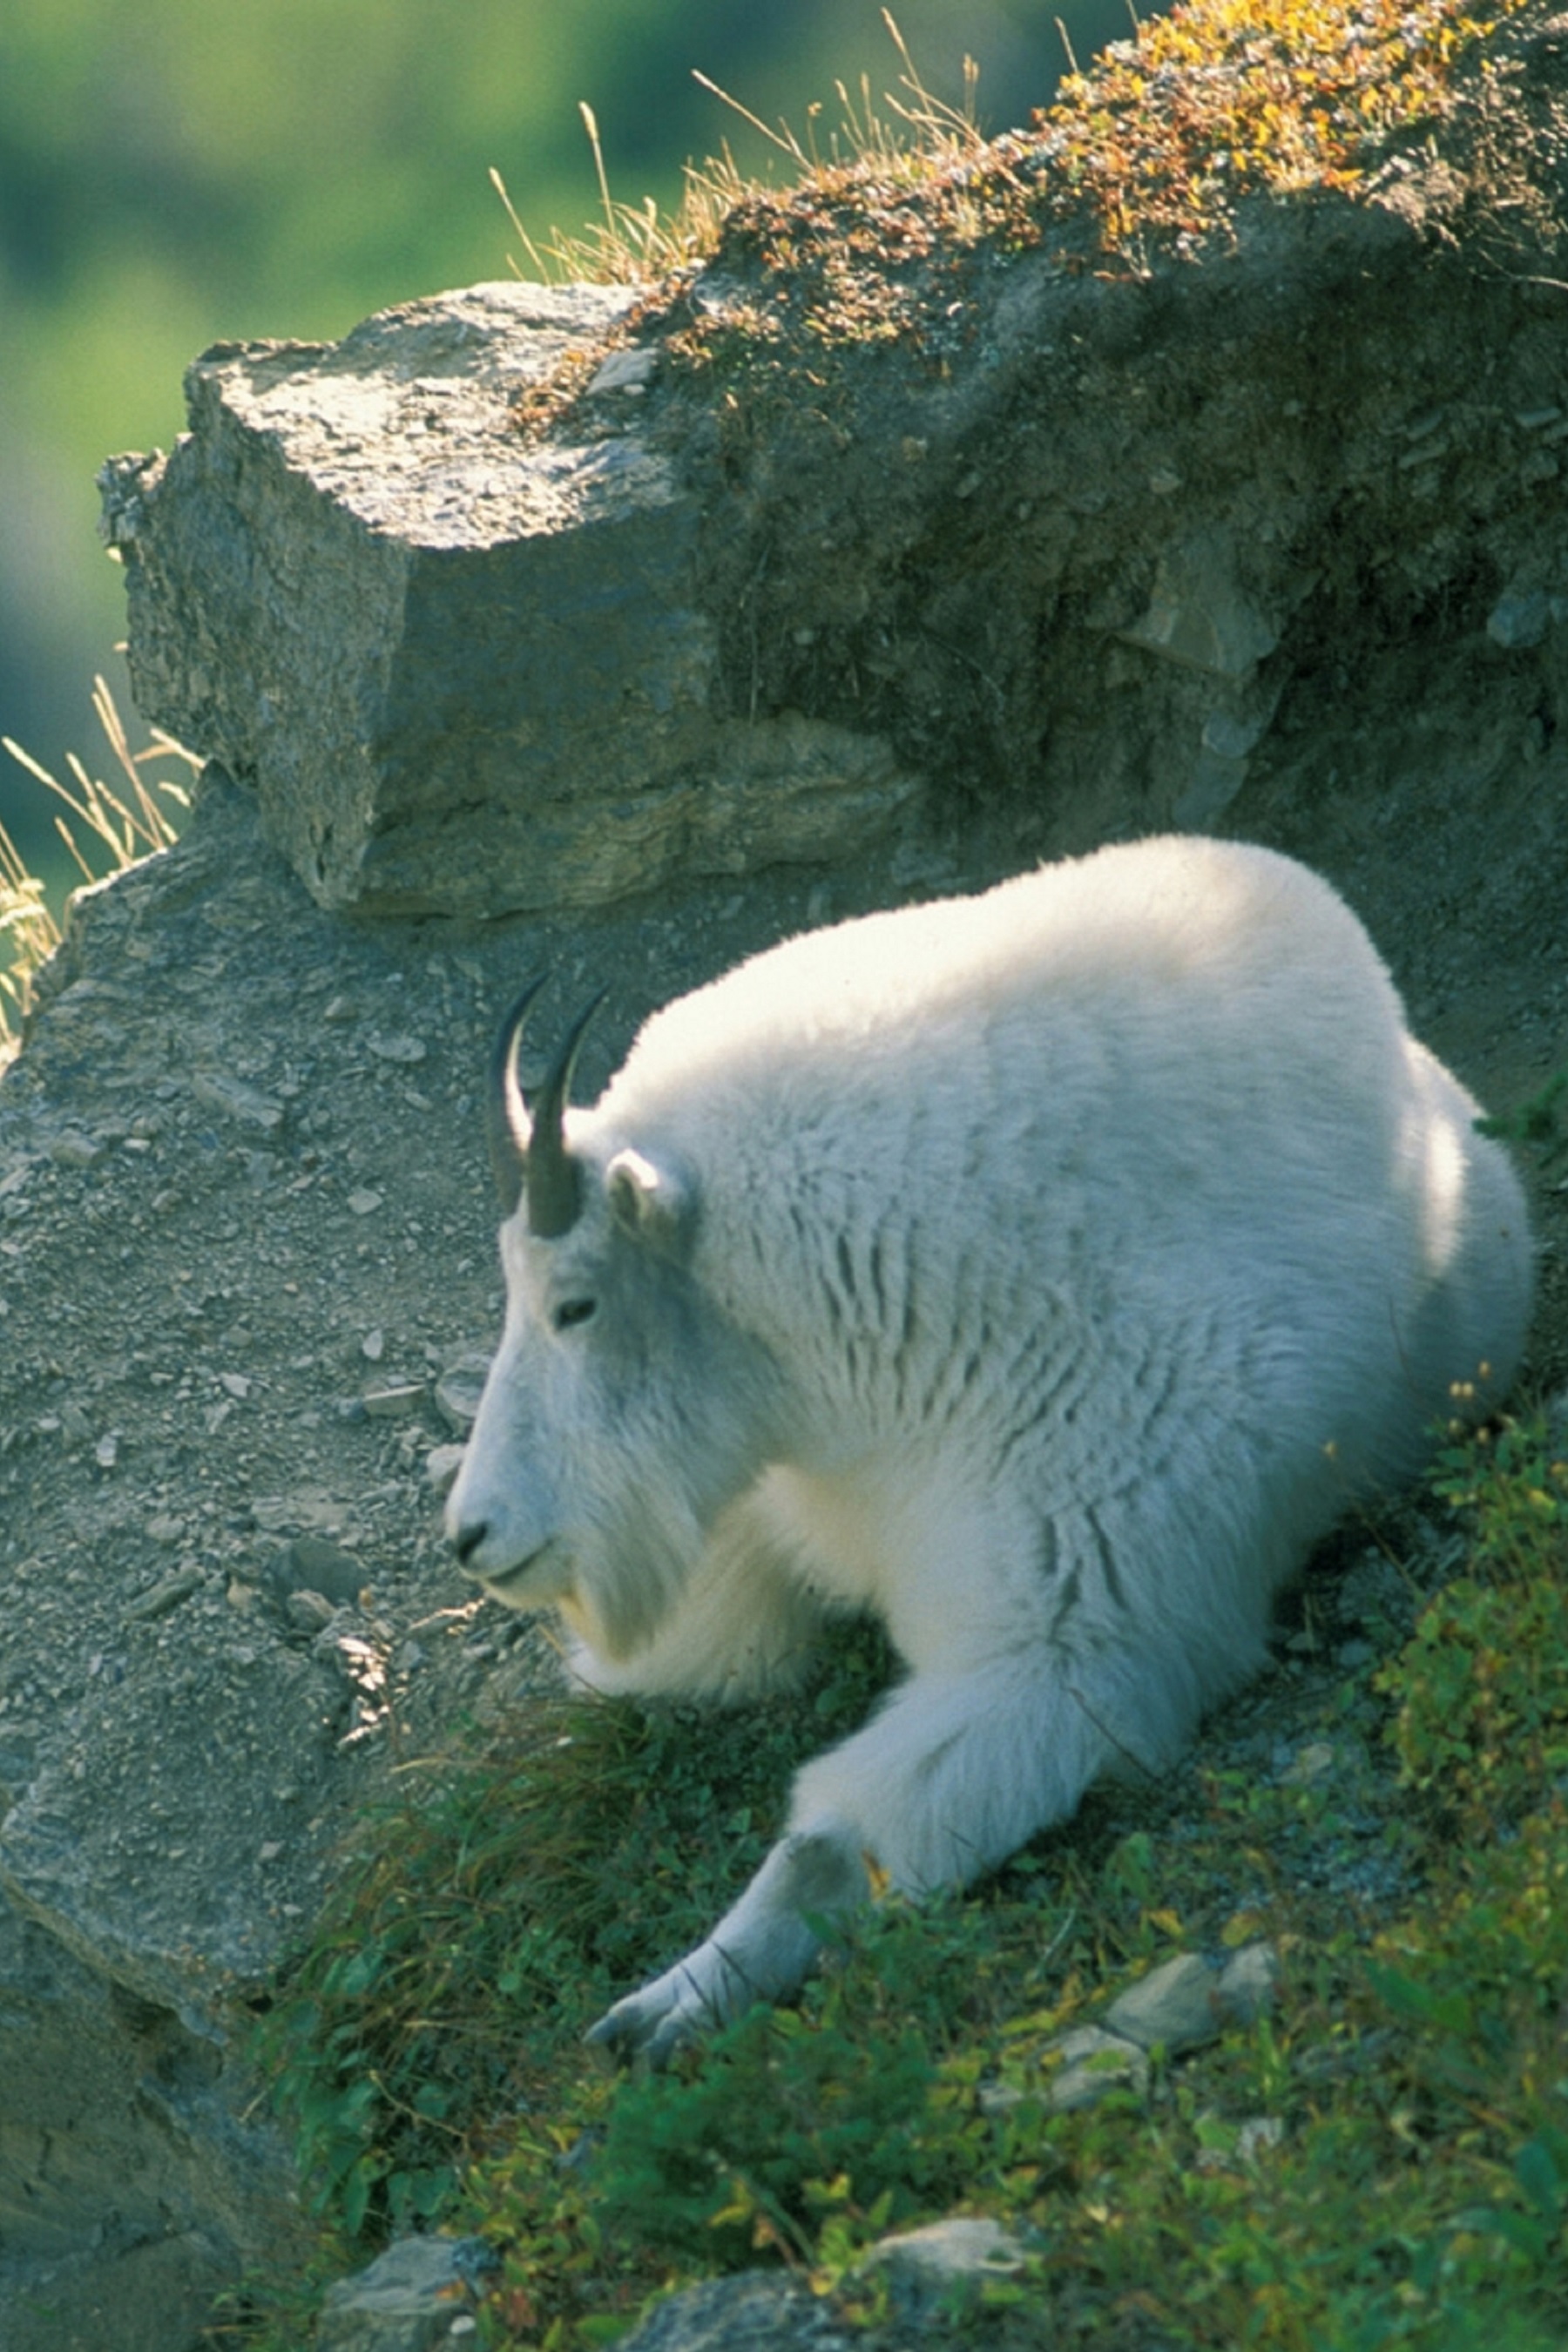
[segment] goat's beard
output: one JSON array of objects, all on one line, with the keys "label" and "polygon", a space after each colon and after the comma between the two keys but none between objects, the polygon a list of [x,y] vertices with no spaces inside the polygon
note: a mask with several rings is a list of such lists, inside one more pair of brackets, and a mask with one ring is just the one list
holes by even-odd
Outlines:
[{"label": "goat's beard", "polygon": [[557,1605],[570,1630],[593,1655],[613,1664],[624,1663],[651,1643],[684,1589],[705,1540],[705,1528],[685,1496],[666,1495],[629,1496],[625,1507],[573,1542],[573,1580]]}]

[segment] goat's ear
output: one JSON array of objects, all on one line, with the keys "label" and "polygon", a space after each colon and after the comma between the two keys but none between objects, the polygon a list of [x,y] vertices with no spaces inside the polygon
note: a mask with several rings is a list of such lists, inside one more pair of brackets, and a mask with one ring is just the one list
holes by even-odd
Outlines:
[{"label": "goat's ear", "polygon": [[689,1242],[694,1218],[695,1200],[690,1183],[668,1166],[656,1166],[636,1149],[626,1148],[616,1153],[607,1165],[605,1181],[609,1208],[617,1223],[662,1255],[675,1256],[682,1255]]}]

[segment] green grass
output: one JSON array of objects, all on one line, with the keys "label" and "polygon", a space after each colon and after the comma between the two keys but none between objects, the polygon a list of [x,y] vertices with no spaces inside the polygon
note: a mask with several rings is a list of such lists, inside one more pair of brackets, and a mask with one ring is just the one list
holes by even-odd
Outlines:
[{"label": "green grass", "polygon": [[[263,2057],[339,2258],[362,2260],[387,2233],[434,2223],[483,2233],[502,2266],[484,2322],[495,2346],[597,2344],[671,2284],[758,2262],[782,2262],[868,2315],[881,2292],[857,2266],[879,2232],[961,2209],[1001,2217],[1030,2242],[1029,2277],[998,2292],[989,2324],[1005,2336],[1017,2292],[1059,2345],[1380,2352],[1384,2346],[1546,2347],[1568,2335],[1568,2060],[1561,2009],[1568,1973],[1568,1473],[1534,1422],[1445,1450],[1436,1488],[1468,1536],[1463,1572],[1424,1601],[1398,1647],[1336,1685],[1321,1719],[1299,1727],[1338,1759],[1322,1776],[1196,1769],[1182,1795],[1100,1797],[968,1899],[878,1908],[787,2011],[755,2011],[658,2076],[609,2077],[588,2060],[579,2036],[605,2002],[701,1935],[764,1851],[793,1762],[859,1718],[885,1663],[868,1634],[856,1633],[807,1698],[737,1717],[563,1701],[544,1706],[517,1739],[412,1769],[400,1804],[366,1822],[329,1909],[260,2026]],[[1280,1997],[1262,2021],[1083,2112],[1054,2115],[1046,2099],[1059,2031],[1175,1949],[1223,1948],[1262,1937],[1282,1956]],[[1400,1894],[1361,1900],[1325,1864],[1349,1845]]]}]

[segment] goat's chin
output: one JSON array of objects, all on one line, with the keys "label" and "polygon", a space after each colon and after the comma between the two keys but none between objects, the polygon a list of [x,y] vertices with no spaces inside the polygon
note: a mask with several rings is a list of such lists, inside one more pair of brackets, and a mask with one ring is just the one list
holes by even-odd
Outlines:
[{"label": "goat's chin", "polygon": [[571,1591],[571,1565],[563,1547],[549,1543],[510,1569],[485,1575],[479,1579],[485,1593],[503,1605],[522,1613],[531,1613],[561,1604]]}]

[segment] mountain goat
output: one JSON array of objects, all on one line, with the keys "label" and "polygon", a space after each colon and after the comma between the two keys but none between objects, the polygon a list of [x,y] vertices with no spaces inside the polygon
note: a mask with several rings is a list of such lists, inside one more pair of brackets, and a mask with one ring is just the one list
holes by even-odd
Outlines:
[{"label": "mountain goat", "polygon": [[1167,1768],[1207,1707],[1260,1665],[1272,1595],[1347,1506],[1408,1477],[1456,1381],[1500,1396],[1521,1353],[1532,1282],[1525,1203],[1504,1150],[1475,1131],[1476,1102],[1406,1030],[1400,1000],[1360,924],[1321,879],[1266,849],[1187,836],[1106,848],[968,898],[874,915],[780,944],[653,1015],[596,1107],[565,1108],[584,1014],[526,1107],[515,1071],[529,990],[503,1024],[491,1066],[491,1142],[505,1209],[506,1324],[449,1507],[448,1532],[468,1571],[510,1607],[560,1611],[584,1680],[605,1691],[742,1696],[790,1675],[833,1611],[876,1611],[909,1673],[864,1728],[797,1775],[786,1832],[732,1909],[700,1947],[609,2012],[595,2038],[658,2059],[692,2030],[794,1988],[811,1965],[821,1919],[850,1910],[876,1880],[915,1893],[973,1879],[1070,1811],[1102,1770]]}]

